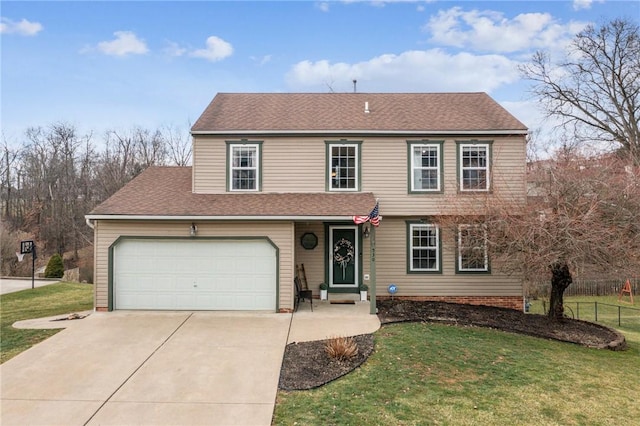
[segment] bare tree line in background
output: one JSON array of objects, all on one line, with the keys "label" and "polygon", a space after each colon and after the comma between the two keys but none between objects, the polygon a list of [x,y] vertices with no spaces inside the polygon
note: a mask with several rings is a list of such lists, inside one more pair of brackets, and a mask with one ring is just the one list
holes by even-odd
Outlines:
[{"label": "bare tree line in background", "polygon": [[47,127],[34,127],[26,130],[23,141],[11,144],[6,140],[2,141],[0,163],[0,205],[2,214],[1,237],[2,275],[24,275],[24,265],[18,264],[15,252],[19,249],[19,240],[30,239],[36,240],[42,261],[45,256],[72,251],[76,260],[79,250],[92,244],[93,232],[85,223],[84,215],[113,194],[148,167],[155,165],[168,165],[185,166],[191,163],[191,141],[188,130],[168,127],[153,130],[137,127],[124,131],[108,131],[98,143],[92,135],[81,135],[74,126],[64,123],[55,123]]}]

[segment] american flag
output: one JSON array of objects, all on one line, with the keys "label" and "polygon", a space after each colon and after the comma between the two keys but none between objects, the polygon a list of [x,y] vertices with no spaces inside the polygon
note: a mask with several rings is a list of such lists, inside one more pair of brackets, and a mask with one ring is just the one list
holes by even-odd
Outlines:
[{"label": "american flag", "polygon": [[372,211],[366,216],[353,216],[353,220],[355,224],[359,224],[367,222],[370,222],[373,226],[378,227],[380,223],[381,218],[379,215],[379,205],[377,201],[376,204]]}]

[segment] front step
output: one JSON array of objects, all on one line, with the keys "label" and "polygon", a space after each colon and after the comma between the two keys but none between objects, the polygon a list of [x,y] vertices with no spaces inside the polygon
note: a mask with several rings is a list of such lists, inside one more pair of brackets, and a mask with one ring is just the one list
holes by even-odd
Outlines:
[{"label": "front step", "polygon": [[328,299],[330,302],[333,301],[360,301],[360,294],[352,293],[329,293],[328,295]]}]

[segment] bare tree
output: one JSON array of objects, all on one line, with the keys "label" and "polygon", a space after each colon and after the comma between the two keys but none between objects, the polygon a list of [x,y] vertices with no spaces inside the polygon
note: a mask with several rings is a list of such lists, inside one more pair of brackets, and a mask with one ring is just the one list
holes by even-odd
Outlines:
[{"label": "bare tree", "polygon": [[[575,270],[609,273],[613,275],[635,274],[640,269],[640,169],[612,156],[595,158],[580,157],[570,153],[560,153],[557,158],[537,162],[530,170],[530,187],[528,201],[525,205],[498,192],[476,197],[471,202],[483,207],[476,209],[473,220],[487,229],[485,242],[476,241],[465,245],[475,248],[485,246],[493,268],[508,273],[518,273],[530,280],[548,276],[551,282],[550,306],[549,317],[555,321],[563,318],[563,293],[572,282]],[[444,219],[445,226],[455,226],[459,223],[470,223],[466,208],[460,204],[459,218]],[[477,250],[478,256],[486,255],[484,250]]]},{"label": "bare tree", "polygon": [[634,161],[636,165],[640,165],[640,34],[638,25],[631,20],[615,19],[598,27],[590,25],[576,35],[565,58],[557,64],[553,64],[548,53],[541,51],[535,53],[530,63],[519,68],[523,77],[535,83],[531,92],[541,101],[548,116],[560,118],[564,127],[573,129],[571,136],[577,140],[595,142],[600,145],[604,142],[611,143]]},{"label": "bare tree", "polygon": [[17,180],[17,168],[16,166],[18,162],[19,150],[11,148],[4,137],[0,155],[0,187],[2,192],[0,195],[0,199],[3,207],[2,209],[5,219],[10,219],[14,217],[15,207],[14,191],[16,190]]},{"label": "bare tree", "polygon": [[110,131],[105,134],[103,149],[98,151],[92,140],[92,134],[80,135],[74,126],[64,123],[55,123],[45,127],[33,127],[26,130],[24,139],[19,147],[13,149],[5,139],[0,147],[0,210],[2,214],[2,231],[4,237],[0,260],[9,272],[17,272],[12,257],[16,257],[13,246],[18,235],[26,235],[37,240],[43,255],[74,250],[76,260],[80,248],[92,243],[93,234],[84,221],[84,216],[98,204],[112,195],[149,166],[172,163],[181,166],[187,166],[191,160],[191,141],[188,133],[172,127],[153,130],[137,127],[124,132]]},{"label": "bare tree", "polygon": [[[177,166],[187,166],[191,164],[192,150],[192,142],[189,133],[172,126],[168,126],[163,129],[164,139],[166,143],[168,153],[169,161]],[[187,128],[191,128],[190,124]]]}]

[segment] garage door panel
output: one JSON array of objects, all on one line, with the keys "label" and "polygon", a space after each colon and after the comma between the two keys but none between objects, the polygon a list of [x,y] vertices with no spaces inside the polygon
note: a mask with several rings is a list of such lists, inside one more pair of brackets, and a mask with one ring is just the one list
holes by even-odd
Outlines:
[{"label": "garage door panel", "polygon": [[276,263],[275,248],[264,240],[247,240],[240,241],[228,240],[143,240],[127,239],[118,243],[114,250],[114,305],[116,309],[216,310],[276,310]]}]

